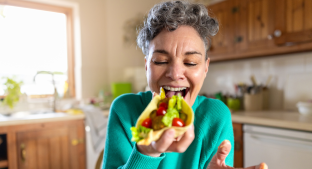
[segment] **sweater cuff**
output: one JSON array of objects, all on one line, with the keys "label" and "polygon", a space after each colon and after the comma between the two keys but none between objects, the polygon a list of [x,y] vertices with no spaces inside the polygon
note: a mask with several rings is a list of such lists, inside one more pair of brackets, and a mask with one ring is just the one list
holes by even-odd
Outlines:
[{"label": "sweater cuff", "polygon": [[154,157],[148,156],[143,154],[138,151],[136,145],[135,145],[129,158],[126,164],[123,168],[131,169],[131,168],[135,169],[139,168],[150,169],[154,169],[158,168],[159,164],[160,164],[161,160],[165,158],[165,153],[163,153],[159,156],[161,157]]}]

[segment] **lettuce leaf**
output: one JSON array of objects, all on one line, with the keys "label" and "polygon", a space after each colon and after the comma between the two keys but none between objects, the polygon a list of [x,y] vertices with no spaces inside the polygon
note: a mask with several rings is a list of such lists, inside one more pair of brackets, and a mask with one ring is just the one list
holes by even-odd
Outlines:
[{"label": "lettuce leaf", "polygon": [[169,108],[168,107],[167,112],[162,119],[162,123],[163,122],[165,126],[170,127],[172,126],[172,122],[174,118],[179,118],[179,113],[177,109],[175,108]]},{"label": "lettuce leaf", "polygon": [[132,137],[131,141],[137,142],[147,137],[149,132],[152,130],[152,129],[144,127],[140,125],[138,128],[134,127],[131,127],[130,129],[132,132]]},{"label": "lettuce leaf", "polygon": [[178,93],[177,100],[177,106],[176,107],[178,111],[181,111],[182,109],[182,97],[180,93]]},{"label": "lettuce leaf", "polygon": [[173,95],[169,100],[168,104],[168,108],[174,108],[176,104],[177,100],[177,96],[175,95]]}]

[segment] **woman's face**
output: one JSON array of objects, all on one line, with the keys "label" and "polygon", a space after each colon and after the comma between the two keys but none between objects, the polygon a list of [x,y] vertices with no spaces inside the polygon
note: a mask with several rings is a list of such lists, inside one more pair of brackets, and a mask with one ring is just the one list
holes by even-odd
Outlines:
[{"label": "woman's face", "polygon": [[205,60],[205,46],[203,41],[195,29],[189,26],[180,26],[177,30],[170,32],[165,29],[161,32],[150,42],[149,51],[149,55],[145,59],[145,65],[148,83],[149,86],[152,92],[160,93],[160,86],[165,89],[167,97],[181,93],[188,104],[192,106],[202,86],[207,73],[208,72],[209,60]]}]

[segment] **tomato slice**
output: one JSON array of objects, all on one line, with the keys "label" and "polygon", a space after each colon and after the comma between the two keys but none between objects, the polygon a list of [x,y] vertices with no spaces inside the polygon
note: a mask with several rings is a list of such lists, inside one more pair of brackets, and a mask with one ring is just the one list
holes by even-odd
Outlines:
[{"label": "tomato slice", "polygon": [[152,128],[152,122],[151,118],[147,118],[142,122],[142,126],[148,128]]},{"label": "tomato slice", "polygon": [[166,114],[166,109],[163,107],[159,107],[157,111],[157,116],[162,116]]},{"label": "tomato slice", "polygon": [[182,122],[184,121],[179,118],[174,118],[172,122],[172,126],[183,127],[185,126],[184,122]]},{"label": "tomato slice", "polygon": [[159,104],[159,107],[164,107],[166,111],[168,108],[168,104],[164,102],[163,102]]}]

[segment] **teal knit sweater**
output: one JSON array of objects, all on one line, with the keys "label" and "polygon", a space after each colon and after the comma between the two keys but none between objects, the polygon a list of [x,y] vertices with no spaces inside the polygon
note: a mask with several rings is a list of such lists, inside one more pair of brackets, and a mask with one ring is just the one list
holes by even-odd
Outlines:
[{"label": "teal knit sweater", "polygon": [[184,153],[177,153],[173,152],[169,153],[162,153],[160,157],[152,157],[141,154],[136,148],[136,143],[131,141],[132,136],[131,134],[130,127],[135,126],[137,120],[139,116],[143,111],[151,100],[152,96],[152,92],[144,92],[136,94],[129,94],[123,95],[115,99],[111,107],[108,124],[106,142],[104,151],[103,164],[102,168],[109,169],[114,169],[118,168],[127,169],[154,169],[158,168],[165,169],[199,169],[206,168],[211,159],[216,152],[221,142],[228,139],[231,142],[232,148],[226,159],[226,164],[233,167],[233,154],[234,150],[233,133],[230,111],[221,101],[200,96],[197,97],[192,107],[195,115],[194,125],[195,135],[195,139]]}]

